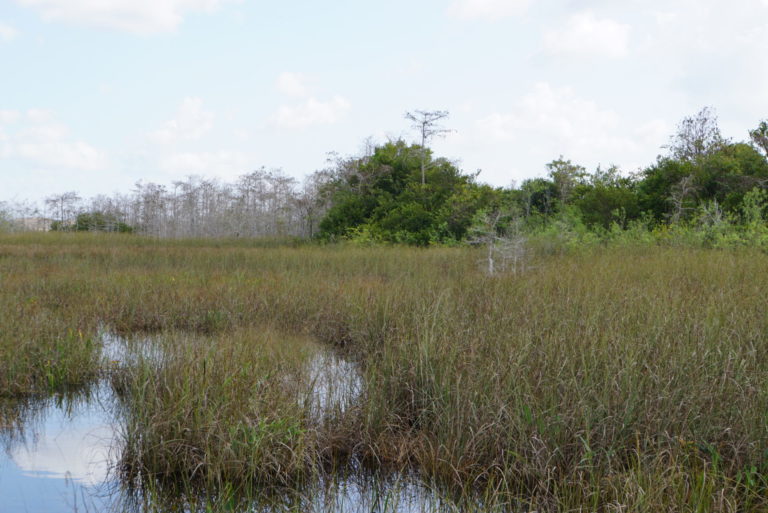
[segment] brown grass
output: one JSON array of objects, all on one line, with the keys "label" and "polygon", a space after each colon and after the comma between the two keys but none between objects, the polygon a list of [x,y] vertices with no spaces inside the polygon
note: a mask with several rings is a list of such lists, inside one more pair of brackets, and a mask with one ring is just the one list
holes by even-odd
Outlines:
[{"label": "brown grass", "polygon": [[[526,274],[486,277],[477,268],[478,253],[469,249],[440,249],[317,247],[259,249],[229,244],[214,248],[197,242],[165,244],[129,237],[0,237],[0,326],[1,379],[6,395],[91,380],[100,368],[92,342],[99,326],[121,333],[160,332],[171,356],[162,366],[149,360],[125,372],[119,381],[127,409],[126,462],[151,473],[202,479],[213,487],[232,482],[286,484],[315,474],[334,457],[353,455],[370,464],[412,468],[463,493],[503,502],[514,496],[541,511],[759,511],[767,509],[768,431],[767,256],[755,251],[715,251],[654,247],[600,250],[539,258]],[[360,364],[365,392],[356,406],[320,427],[295,399],[307,385],[303,336],[330,345]],[[58,378],[46,381],[53,368]]]}]

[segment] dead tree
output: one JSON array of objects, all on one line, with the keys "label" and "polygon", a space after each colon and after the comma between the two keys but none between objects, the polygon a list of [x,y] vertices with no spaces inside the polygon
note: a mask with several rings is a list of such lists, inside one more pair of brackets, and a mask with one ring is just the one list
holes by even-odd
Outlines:
[{"label": "dead tree", "polygon": [[673,211],[670,217],[671,223],[676,224],[683,218],[686,212],[692,210],[692,207],[686,206],[687,199],[694,194],[699,189],[692,174],[681,179],[676,185],[672,187],[672,193],[669,199],[673,206]]},{"label": "dead tree", "polygon": [[74,190],[60,194],[55,194],[50,196],[45,199],[45,203],[51,213],[55,216],[59,224],[59,228],[63,228],[68,224],[72,223],[75,214],[77,210],[77,206],[81,198]]},{"label": "dead tree", "polygon": [[418,131],[421,137],[421,181],[423,186],[426,181],[425,177],[426,163],[426,146],[432,138],[436,136],[441,137],[453,131],[452,130],[444,128],[438,124],[441,120],[448,118],[450,112],[437,110],[433,111],[429,111],[415,110],[417,111],[405,113],[405,118],[413,123],[412,128]]},{"label": "dead tree", "polygon": [[489,276],[502,271],[509,271],[515,274],[525,271],[527,264],[527,238],[523,231],[523,219],[514,212],[498,210],[483,215],[471,230],[473,236],[470,243],[485,246],[486,254],[484,261],[484,267]]},{"label": "dead tree", "polygon": [[695,161],[718,150],[727,142],[722,136],[718,124],[718,120],[714,111],[706,106],[694,116],[684,118],[679,124],[676,132],[670,139],[670,143],[666,146],[676,159],[684,161]]}]

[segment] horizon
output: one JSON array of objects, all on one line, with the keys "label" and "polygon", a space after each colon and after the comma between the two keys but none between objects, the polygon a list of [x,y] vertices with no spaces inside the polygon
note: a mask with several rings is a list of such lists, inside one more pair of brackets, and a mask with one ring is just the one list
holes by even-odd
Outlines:
[{"label": "horizon", "polygon": [[14,0],[0,5],[0,56],[11,71],[0,85],[0,201],[42,201],[50,195],[75,190],[84,197],[127,192],[138,181],[167,185],[192,175],[228,182],[257,168],[280,169],[298,181],[324,166],[328,153],[355,156],[368,137],[380,143],[390,138],[417,139],[404,116],[407,111],[441,109],[452,113],[443,125],[456,131],[430,145],[437,155],[456,161],[465,173],[481,170],[478,181],[501,187],[545,175],[545,163],[562,156],[591,170],[615,164],[626,174],[653,163],[681,119],[708,105],[716,109],[724,137],[741,141],[768,113],[768,70],[754,65],[768,49],[768,0],[747,0],[740,10],[715,1],[674,3],[628,1],[619,5],[601,0],[574,3],[520,0],[429,0],[414,6],[403,2],[372,6],[340,2],[318,5],[305,1],[276,5],[234,0],[166,0],[144,3],[127,0],[105,0],[98,5],[82,0]]}]

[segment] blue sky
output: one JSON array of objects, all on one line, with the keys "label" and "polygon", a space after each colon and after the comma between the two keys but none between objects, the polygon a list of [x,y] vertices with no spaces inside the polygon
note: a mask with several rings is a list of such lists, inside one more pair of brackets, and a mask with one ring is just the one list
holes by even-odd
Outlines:
[{"label": "blue sky", "polygon": [[653,161],[681,118],[709,105],[717,109],[724,135],[741,140],[768,112],[768,0],[713,1],[607,0],[424,0],[418,2],[202,0],[0,0],[0,193],[0,200],[40,199],[57,192],[75,190],[85,196],[129,190],[138,179],[168,184],[191,174],[230,180],[260,166],[279,167],[298,179],[324,166],[328,151],[355,155],[369,136],[380,142],[390,137],[413,137],[403,113],[416,109],[442,109],[452,112],[446,124],[456,132],[433,144],[438,154],[458,160],[465,171],[483,170],[479,179],[499,186],[544,174],[544,164],[561,154],[590,168],[617,163],[627,173]]}]

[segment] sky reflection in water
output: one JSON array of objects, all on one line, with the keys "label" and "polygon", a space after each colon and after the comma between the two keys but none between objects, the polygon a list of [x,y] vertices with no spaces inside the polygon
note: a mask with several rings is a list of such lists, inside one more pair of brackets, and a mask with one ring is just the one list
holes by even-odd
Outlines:
[{"label": "sky reflection in water", "polygon": [[84,397],[64,401],[51,398],[31,407],[39,408],[25,424],[19,434],[4,434],[4,450],[0,455],[0,512],[30,512],[52,513],[80,511],[101,511],[109,507],[107,490],[115,484],[110,482],[110,471],[114,456],[116,424],[107,406],[113,398],[107,386],[100,386],[88,400]]},{"label": "sky reflection in water", "polygon": [[[68,398],[54,397],[33,402],[19,410],[23,412],[19,430],[0,425],[0,439],[3,449],[0,453],[0,513],[57,513],[119,511],[125,504],[122,488],[111,472],[119,458],[119,424],[114,411],[116,400],[109,385],[103,381],[90,391]],[[305,511],[337,511],[346,512],[369,511],[408,512],[440,510],[439,501],[415,478],[402,476],[393,482],[339,476],[331,486],[321,486],[301,492],[300,508]],[[311,361],[309,371],[313,386],[311,395],[299,399],[310,402],[312,413],[320,417],[342,411],[361,396],[362,380],[355,365],[331,353],[319,351]],[[145,339],[131,350],[127,350],[125,339],[106,334],[104,357],[110,364],[131,365],[139,354],[163,358],[157,346]],[[244,509],[264,511],[263,507],[255,504]],[[13,403],[4,403],[0,408],[14,408]]]}]

